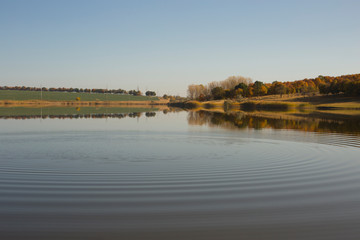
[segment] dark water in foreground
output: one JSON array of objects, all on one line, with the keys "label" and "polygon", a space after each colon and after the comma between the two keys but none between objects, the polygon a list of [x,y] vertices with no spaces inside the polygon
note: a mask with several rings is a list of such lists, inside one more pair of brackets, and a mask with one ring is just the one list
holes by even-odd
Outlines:
[{"label": "dark water in foreground", "polygon": [[106,115],[98,117],[47,118],[0,119],[0,239],[360,239],[360,137],[357,118],[349,119],[299,118],[252,116],[240,114],[218,114],[203,112],[175,112],[166,113],[153,111],[141,114]]}]

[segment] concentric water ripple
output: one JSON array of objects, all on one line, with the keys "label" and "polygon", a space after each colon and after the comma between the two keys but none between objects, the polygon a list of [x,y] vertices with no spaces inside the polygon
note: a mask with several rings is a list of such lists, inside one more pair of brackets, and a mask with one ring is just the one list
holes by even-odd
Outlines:
[{"label": "concentric water ripple", "polygon": [[353,136],[348,138],[339,134],[305,134],[294,131],[258,131],[250,133],[195,131],[177,133],[165,132],[98,131],[73,133],[65,132],[33,133],[22,136],[18,134],[6,134],[1,138],[0,193],[0,236],[4,239],[89,239],[242,239],[305,239],[358,239],[360,235],[358,224],[360,220],[360,182],[359,137]]}]

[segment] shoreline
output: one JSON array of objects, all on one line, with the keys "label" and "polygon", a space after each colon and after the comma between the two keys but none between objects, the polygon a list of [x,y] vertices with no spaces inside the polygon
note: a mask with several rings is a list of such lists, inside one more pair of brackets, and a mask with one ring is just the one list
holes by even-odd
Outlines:
[{"label": "shoreline", "polygon": [[55,101],[33,100],[0,100],[0,107],[19,107],[21,106],[25,107],[30,106],[28,107],[47,106],[60,106],[64,107],[68,106],[83,107],[91,107],[95,106],[100,107],[105,106],[103,107],[116,106],[167,106],[170,100],[161,99],[163,100],[145,101]]},{"label": "shoreline", "polygon": [[252,110],[267,110],[271,111],[276,110],[283,110],[283,111],[296,109],[301,110],[360,110],[360,97],[351,97],[335,95],[330,96],[324,95],[320,95],[309,97],[300,97],[296,95],[288,97],[271,96],[251,98],[239,100],[214,100],[199,102],[201,101],[192,100],[181,102],[170,103],[169,106],[181,107],[187,109],[195,109],[199,108],[208,109],[224,108],[225,110],[229,109]]}]

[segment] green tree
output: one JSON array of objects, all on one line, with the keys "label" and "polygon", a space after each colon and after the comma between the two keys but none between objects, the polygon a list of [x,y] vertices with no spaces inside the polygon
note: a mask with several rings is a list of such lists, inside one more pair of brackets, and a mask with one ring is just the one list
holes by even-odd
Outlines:
[{"label": "green tree", "polygon": [[[241,94],[243,97],[247,97],[249,96],[248,85],[247,85],[244,83],[239,83],[239,84],[235,86],[235,90],[237,90],[237,92]],[[239,91],[240,88],[243,91]]]},{"label": "green tree", "polygon": [[285,94],[286,94],[287,87],[286,89],[286,87],[283,83],[277,82],[274,87],[274,90],[275,94],[279,94],[282,99],[282,95]]},{"label": "green tree", "polygon": [[225,90],[221,87],[215,87],[215,88],[211,90],[212,95],[215,100],[220,100],[225,98]]},{"label": "green tree", "polygon": [[259,81],[256,81],[253,86],[254,91],[254,95],[257,96],[265,95],[267,93],[267,89],[263,82]]}]

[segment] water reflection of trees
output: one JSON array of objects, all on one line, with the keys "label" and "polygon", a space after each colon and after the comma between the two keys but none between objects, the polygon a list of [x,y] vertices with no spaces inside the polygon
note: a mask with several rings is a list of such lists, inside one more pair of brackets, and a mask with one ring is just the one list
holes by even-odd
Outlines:
[{"label": "water reflection of trees", "polygon": [[308,118],[304,117],[297,117],[278,115],[274,114],[272,117],[255,115],[241,112],[227,113],[200,111],[194,111],[188,113],[188,123],[191,125],[206,125],[212,127],[219,127],[231,129],[262,129],[266,128],[277,129],[288,129],[312,132],[332,132],[347,133],[360,134],[360,118],[338,119],[333,119],[322,116],[312,117]]},{"label": "water reflection of trees", "polygon": [[[38,115],[29,115],[7,116],[0,116],[0,119],[16,119],[20,120],[33,119],[91,119],[112,118],[116,118],[120,119],[128,117],[131,118],[138,118],[142,116],[143,116],[143,112],[132,112],[128,113],[111,113],[83,114],[64,114]],[[145,115],[147,117],[153,117],[157,114],[154,112],[146,112]]]},{"label": "water reflection of trees", "polygon": [[79,108],[81,107],[73,108],[50,107],[46,108],[36,108],[16,107],[14,108],[0,108],[0,119],[24,119],[22,120],[31,119],[76,119],[117,118],[119,119],[128,117],[131,118],[139,118],[143,116],[148,118],[152,117],[156,117],[157,113],[161,110],[164,114],[171,113],[175,113],[184,110],[177,108],[169,108],[165,107],[157,108],[141,108],[133,107],[125,108],[127,107],[113,108]]},{"label": "water reflection of trees", "polygon": [[156,112],[146,112],[145,115],[147,117],[155,117],[156,116]]}]

